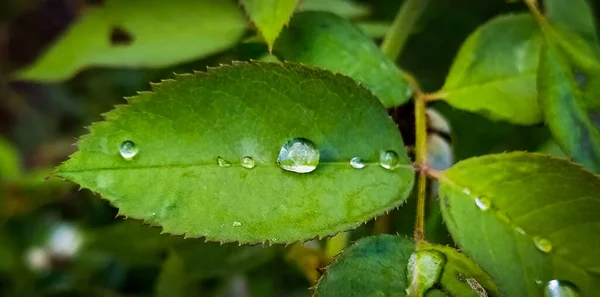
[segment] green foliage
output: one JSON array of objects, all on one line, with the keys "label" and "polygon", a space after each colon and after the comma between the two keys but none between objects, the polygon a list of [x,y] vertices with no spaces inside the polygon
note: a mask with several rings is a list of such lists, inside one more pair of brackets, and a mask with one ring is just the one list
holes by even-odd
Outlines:
[{"label": "green foliage", "polygon": [[32,65],[16,73],[17,79],[53,82],[70,78],[82,68],[92,66],[149,67],[162,67],[192,60],[224,50],[238,42],[248,27],[242,12],[233,1],[191,0],[179,0],[166,2],[161,0],[105,0],[101,5],[91,8],[79,19],[69,29],[55,44]]},{"label": "green foliage", "polygon": [[[292,64],[260,63],[238,63],[204,73],[178,76],[176,80],[154,85],[153,90],[129,99],[129,104],[106,114],[106,121],[92,126],[90,135],[80,139],[78,152],[56,170],[56,174],[101,194],[119,208],[121,214],[161,226],[165,232],[224,242],[237,241],[247,243],[269,242],[286,243],[332,234],[357,226],[370,218],[400,205],[409,194],[413,183],[413,172],[400,135],[377,99],[350,79],[324,71]],[[302,136],[313,142],[322,153],[317,170],[309,174],[284,171],[277,166],[277,155],[286,141]],[[391,171],[379,165],[380,154],[389,149],[397,153]],[[366,161],[365,169],[355,169],[349,163],[356,156]],[[254,168],[245,168],[240,162],[247,156],[255,160]]]},{"label": "green foliage", "polygon": [[377,47],[363,32],[348,21],[333,14],[322,12],[303,12],[295,15],[288,27],[282,33],[274,48],[275,53],[281,56],[284,60],[306,64],[322,68],[348,76],[360,82],[376,96],[386,108],[398,106],[408,101],[412,93],[405,80],[402,73]]},{"label": "green foliage", "polygon": [[327,297],[342,296],[346,297],[361,296],[407,296],[405,291],[408,286],[406,278],[406,269],[409,258],[415,249],[412,241],[403,237],[387,235],[363,238],[355,243],[336,258],[334,263],[329,266],[317,285],[314,297]]},{"label": "green foliage", "polygon": [[543,296],[544,286],[551,280],[569,281],[577,287],[584,296],[592,296],[597,290],[600,243],[594,234],[600,233],[600,221],[597,214],[600,210],[600,181],[598,177],[563,159],[556,159],[545,155],[521,153],[517,152],[479,157],[460,162],[444,173],[441,179],[440,193],[443,217],[453,237],[469,256],[482,266],[497,282],[503,295],[510,296]]},{"label": "green foliage", "polygon": [[540,123],[542,119],[537,102],[536,79],[541,41],[538,27],[531,16],[524,14],[500,16],[483,25],[466,40],[456,58],[444,85],[442,91],[445,95],[445,100],[454,107],[483,114],[493,119],[510,121],[517,124],[531,124]]},{"label": "green foliage", "polygon": [[[325,296],[496,297],[596,297],[600,275],[600,143],[600,46],[592,10],[595,2],[584,0],[526,0],[518,6],[499,1],[288,0],[58,1],[8,0],[0,9],[9,22],[0,23],[0,39],[8,42],[0,66],[0,123],[0,296],[123,296],[292,297]],[[178,73],[129,98],[123,106],[120,99],[173,72]],[[81,125],[92,122],[88,134],[71,147],[71,140],[82,133]],[[83,192],[59,178],[47,180],[53,174],[78,184]],[[10,83],[15,78],[39,83]],[[114,223],[115,215],[127,220]]]},{"label": "green foliage", "polygon": [[245,8],[250,18],[260,31],[269,47],[272,47],[279,34],[283,28],[287,24],[295,9],[297,4],[297,0],[241,0],[241,3]]}]

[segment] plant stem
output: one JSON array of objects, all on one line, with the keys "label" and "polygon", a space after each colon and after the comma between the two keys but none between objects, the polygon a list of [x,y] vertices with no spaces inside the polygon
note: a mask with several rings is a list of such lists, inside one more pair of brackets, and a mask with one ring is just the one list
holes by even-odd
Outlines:
[{"label": "plant stem", "polygon": [[421,89],[417,81],[411,75],[405,74],[405,78],[408,83],[414,92],[415,110],[415,132],[416,136],[415,153],[415,166],[418,172],[419,172],[418,177],[417,208],[415,224],[414,237],[417,247],[421,241],[423,241],[425,237],[424,227],[425,215],[425,210],[427,175],[428,162],[427,139],[427,117],[426,112],[427,96]]},{"label": "plant stem", "polygon": [[405,0],[401,6],[395,18],[391,27],[386,34],[381,45],[382,52],[391,59],[395,61],[400,54],[414,26],[428,4],[430,0]]}]

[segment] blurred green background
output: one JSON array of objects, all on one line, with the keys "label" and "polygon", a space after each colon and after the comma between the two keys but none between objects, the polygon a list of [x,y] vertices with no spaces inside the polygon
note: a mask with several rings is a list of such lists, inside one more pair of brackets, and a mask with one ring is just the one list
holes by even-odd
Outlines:
[{"label": "blurred green background", "polygon": [[[54,167],[74,152],[76,139],[87,133],[85,126],[102,119],[101,114],[124,102],[124,97],[149,89],[149,83],[172,77],[174,72],[183,73],[237,60],[258,59],[267,53],[266,45],[241,42],[228,50],[193,61],[158,69],[86,68],[71,79],[57,83],[38,83],[12,80],[12,73],[33,62],[90,7],[103,4],[101,0],[1,0],[0,5],[0,296],[306,296],[310,296],[310,286],[328,260],[322,253],[327,241],[317,240],[301,245],[264,247],[213,244],[198,240],[160,235],[160,229],[147,227],[138,222],[115,218],[116,209],[89,191],[79,191],[76,185],[54,179],[45,180]],[[412,33],[398,61],[399,65],[416,76],[426,91],[434,91],[441,87],[454,57],[463,41],[477,26],[500,14],[526,10],[522,3],[511,3],[501,0],[433,0]],[[556,147],[548,143],[549,133],[544,126],[516,126],[456,110],[443,103],[436,103],[432,106],[444,115],[452,128],[452,144],[456,161],[473,156],[506,151],[552,151]],[[350,240],[378,232],[412,235],[414,216],[414,198],[376,226],[372,221],[351,232]],[[354,21],[364,24],[390,24],[402,2],[398,0],[355,1],[368,12]],[[428,238],[439,243],[452,244],[439,215],[436,200],[432,198],[427,223]],[[414,144],[412,106],[398,109],[395,117],[407,144]],[[246,38],[256,34],[249,25]]]}]

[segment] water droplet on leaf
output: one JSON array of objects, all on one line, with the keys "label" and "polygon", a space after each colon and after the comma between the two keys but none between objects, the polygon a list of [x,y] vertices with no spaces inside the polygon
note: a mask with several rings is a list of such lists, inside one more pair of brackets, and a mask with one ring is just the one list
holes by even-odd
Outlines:
[{"label": "water droplet on leaf", "polygon": [[255,163],[254,159],[248,156],[247,156],[243,158],[241,162],[242,167],[249,169],[251,169],[255,167]]},{"label": "water droplet on leaf", "polygon": [[463,193],[467,195],[470,195],[471,193],[471,192],[468,188],[464,188],[466,189],[463,189]]},{"label": "water droplet on leaf", "polygon": [[120,145],[119,152],[120,154],[124,159],[129,160],[133,158],[138,152],[138,149],[135,144],[131,141],[125,141]]},{"label": "water droplet on leaf", "polygon": [[233,227],[237,227],[242,226],[242,223],[238,221],[234,221],[232,225]]},{"label": "water droplet on leaf", "polygon": [[293,138],[284,143],[281,149],[276,163],[284,170],[299,173],[306,173],[314,171],[319,163],[320,153],[313,142],[304,138]]},{"label": "water droplet on leaf", "polygon": [[365,167],[366,165],[362,159],[358,157],[355,157],[351,159],[350,162],[351,167],[355,168],[356,169],[361,169]]},{"label": "water droplet on leaf", "polygon": [[488,199],[484,197],[478,198],[480,197],[476,197],[475,200],[477,207],[483,211],[484,211],[488,210],[491,206],[491,201]]},{"label": "water droplet on leaf", "polygon": [[227,161],[220,157],[217,158],[217,163],[219,166],[224,168],[231,167],[231,163]]},{"label": "water droplet on leaf", "polygon": [[575,285],[571,283],[566,281],[556,280],[552,280],[547,283],[545,288],[544,295],[546,297],[576,297],[580,296],[579,292]]},{"label": "water droplet on leaf", "polygon": [[515,227],[515,231],[520,234],[522,235],[526,235],[526,233],[523,229],[519,227]]},{"label": "water droplet on leaf", "polygon": [[397,153],[393,151],[390,150],[381,152],[380,157],[380,165],[384,168],[386,169],[393,170],[399,167],[400,163],[399,157]]},{"label": "water droplet on leaf", "polygon": [[552,244],[548,239],[538,236],[536,236],[533,238],[536,248],[539,250],[546,253],[550,252],[552,249]]}]

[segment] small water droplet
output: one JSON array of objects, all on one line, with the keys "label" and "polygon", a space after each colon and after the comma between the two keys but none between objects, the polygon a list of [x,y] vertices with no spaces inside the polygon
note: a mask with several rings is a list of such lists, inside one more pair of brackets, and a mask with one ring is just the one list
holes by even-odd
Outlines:
[{"label": "small water droplet", "polygon": [[541,281],[543,280],[537,279],[536,278],[535,283],[538,285],[542,285],[543,282]]},{"label": "small water droplet", "polygon": [[248,156],[247,156],[243,158],[241,162],[242,167],[249,169],[251,169],[255,167],[255,163],[254,159]]},{"label": "small water droplet", "polygon": [[515,229],[514,230],[518,233],[522,235],[526,235],[526,233],[523,229],[519,227],[515,227]]},{"label": "small water droplet", "polygon": [[539,250],[546,253],[550,252],[552,249],[552,244],[548,239],[538,236],[536,236],[533,238],[536,248]]},{"label": "small water droplet", "polygon": [[309,173],[316,169],[320,158],[320,153],[313,142],[305,138],[293,138],[284,143],[281,148],[277,161],[277,163],[283,170],[299,173]]},{"label": "small water droplet", "polygon": [[487,211],[491,206],[491,201],[488,199],[484,197],[476,197],[475,200],[475,202],[478,208],[483,211]]},{"label": "small water droplet", "polygon": [[358,157],[353,157],[350,161],[351,168],[352,167],[356,169],[361,169],[365,167],[366,165],[362,159]]},{"label": "small water droplet", "polygon": [[579,292],[576,286],[571,283],[567,281],[556,280],[552,280],[547,283],[545,288],[544,295],[546,297],[576,297],[580,296]]},{"label": "small water droplet", "polygon": [[391,170],[394,170],[399,167],[400,163],[399,157],[397,153],[393,151],[389,150],[387,151],[382,151],[380,155],[380,164],[383,168]]},{"label": "small water droplet", "polygon": [[470,195],[471,193],[471,192],[468,188],[464,188],[466,189],[463,189],[463,193],[467,195]]},{"label": "small water droplet", "polygon": [[224,168],[231,167],[231,163],[227,161],[220,157],[217,158],[217,163],[219,166]]},{"label": "small water droplet", "polygon": [[238,221],[234,221],[232,225],[233,227],[237,227],[242,226],[242,223]]},{"label": "small water droplet", "polygon": [[124,159],[129,160],[133,158],[138,152],[138,148],[136,146],[133,142],[128,140],[129,141],[125,141],[120,145],[119,152],[120,154]]}]

